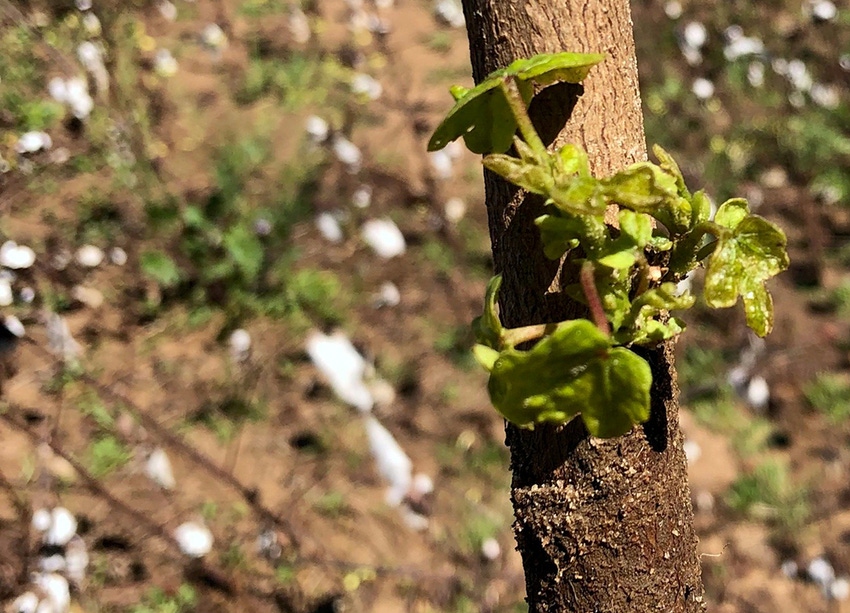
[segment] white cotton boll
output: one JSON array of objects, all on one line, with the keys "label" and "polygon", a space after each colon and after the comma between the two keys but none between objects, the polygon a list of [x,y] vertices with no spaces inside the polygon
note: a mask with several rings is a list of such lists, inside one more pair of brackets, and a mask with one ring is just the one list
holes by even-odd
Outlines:
[{"label": "white cotton boll", "polygon": [[344,136],[339,135],[334,139],[333,148],[334,153],[338,160],[347,166],[349,171],[353,174],[357,173],[360,169],[362,162],[362,153],[358,147]]},{"label": "white cotton boll", "polygon": [[44,542],[49,545],[60,546],[66,545],[76,533],[77,526],[77,522],[74,516],[70,511],[63,507],[55,507],[51,513],[51,525],[44,537]]},{"label": "white cotton boll", "polygon": [[708,37],[708,33],[706,28],[701,22],[691,21],[685,27],[682,34],[685,44],[691,48],[699,50],[706,42]]},{"label": "white cotton boll", "polygon": [[91,71],[102,64],[102,59],[101,52],[97,45],[96,45],[90,41],[86,41],[77,46],[77,56],[79,60],[87,70]]},{"label": "white cotton boll", "polygon": [[94,101],[88,93],[86,93],[80,96],[69,98],[69,104],[74,115],[77,119],[84,120],[90,115],[94,107]]},{"label": "white cotton boll", "polygon": [[14,298],[12,289],[11,284],[8,279],[0,279],[0,306],[9,306],[13,304]]},{"label": "white cotton boll", "polygon": [[768,405],[770,397],[770,393],[768,384],[764,377],[758,375],[751,378],[747,386],[746,399],[749,406],[754,410],[758,412],[764,411]]},{"label": "white cotton boll", "polygon": [[0,265],[13,270],[17,270],[30,268],[34,264],[36,257],[34,250],[27,246],[17,244],[15,241],[4,241],[0,249]]},{"label": "white cotton boll", "polygon": [[429,518],[413,510],[406,506],[402,506],[401,509],[402,519],[407,527],[417,532],[424,532],[429,528],[430,522]]},{"label": "white cotton boll", "polygon": [[836,18],[838,11],[836,5],[832,2],[828,0],[820,0],[811,3],[811,15],[815,20],[824,21],[830,21]]},{"label": "white cotton boll", "polygon": [[386,495],[386,501],[391,506],[398,506],[409,492],[412,480],[412,462],[393,436],[373,415],[365,415],[364,421],[371,452],[375,460],[379,473],[390,485]]},{"label": "white cotton boll", "polygon": [[98,17],[93,13],[86,13],[83,17],[82,22],[87,34],[94,37],[100,36],[102,32],[102,25]]},{"label": "white cotton boll", "polygon": [[339,243],[344,239],[344,234],[340,224],[336,216],[328,212],[324,212],[316,216],[315,223],[316,227],[321,235],[328,241],[332,243]]},{"label": "white cotton boll", "polygon": [[329,125],[327,121],[315,115],[311,115],[306,119],[305,128],[307,133],[311,140],[317,143],[323,142],[328,138],[329,132]]},{"label": "white cotton boll", "polygon": [[61,357],[67,362],[71,362],[79,359],[82,353],[82,348],[71,335],[66,320],[56,313],[49,313],[47,317],[46,328],[48,344],[48,348],[55,354]]},{"label": "white cotton boll", "polygon": [[288,19],[288,27],[294,41],[299,44],[306,44],[310,39],[312,35],[308,18],[304,12],[295,6],[290,12]]},{"label": "white cotton boll", "polygon": [[151,452],[145,464],[145,473],[149,479],[165,490],[173,490],[177,484],[174,476],[170,460],[164,449],[158,447]]},{"label": "white cotton boll", "polygon": [[808,564],[807,572],[810,578],[815,582],[825,588],[835,579],[835,574],[834,569],[828,561],[822,557],[816,557]]},{"label": "white cotton boll", "polygon": [[422,473],[417,473],[413,478],[410,490],[413,496],[420,497],[430,494],[434,491],[434,485],[433,480],[429,475]]},{"label": "white cotton boll", "polygon": [[704,100],[711,98],[714,94],[715,90],[715,85],[709,80],[701,77],[696,79],[695,79],[692,85],[692,91],[697,98]]},{"label": "white cotton boll", "polygon": [[96,246],[92,245],[85,245],[76,250],[75,257],[76,262],[82,266],[89,268],[94,268],[100,265],[105,258],[105,254],[103,250]]},{"label": "white cotton boll", "polygon": [[52,522],[51,512],[45,508],[40,508],[35,511],[32,516],[32,526],[36,531],[41,533],[45,532],[49,529]]},{"label": "white cotton boll", "polygon": [[680,18],[683,13],[683,9],[681,3],[677,0],[672,0],[665,3],[664,8],[665,13],[668,18],[675,20]]},{"label": "white cotton boll", "polygon": [[842,70],[846,71],[850,71],[850,54],[842,54],[839,58],[839,65]]},{"label": "white cotton boll", "polygon": [[105,299],[103,293],[95,288],[86,287],[81,285],[75,285],[71,290],[70,294],[73,299],[92,309],[100,308],[103,304]]},{"label": "white cotton boll", "polygon": [[750,376],[750,367],[746,365],[740,364],[729,370],[726,377],[727,383],[734,389],[740,393],[746,386]]},{"label": "white cotton boll", "polygon": [[352,203],[356,208],[363,209],[370,207],[373,191],[372,187],[368,185],[361,185],[354,193],[352,196]]},{"label": "white cotton boll", "polygon": [[65,80],[60,77],[53,77],[48,84],[48,91],[51,97],[56,101],[62,103],[66,102],[68,93]]},{"label": "white cotton boll", "polygon": [[250,334],[245,330],[240,328],[233,331],[228,340],[230,357],[234,362],[241,363],[247,361],[250,356],[250,352],[252,344],[252,340]]},{"label": "white cotton boll", "polygon": [[759,62],[751,62],[748,67],[747,78],[751,86],[756,87],[761,87],[764,85],[765,67],[763,63]]},{"label": "white cotton boll", "polygon": [[161,0],[157,6],[158,10],[162,17],[168,21],[172,22],[176,20],[177,14],[177,9],[175,5],[168,0]]},{"label": "white cotton boll", "polygon": [[109,259],[112,264],[119,266],[123,266],[127,263],[128,259],[127,254],[125,250],[119,247],[115,247],[110,250],[109,255]]},{"label": "white cotton boll", "polygon": [[840,577],[832,582],[829,587],[829,596],[832,600],[841,601],[847,600],[850,595],[850,581],[844,577]]},{"label": "white cotton boll", "polygon": [[53,606],[55,611],[59,613],[64,613],[68,611],[70,606],[70,595],[69,586],[67,580],[59,574],[51,573],[34,575],[33,583],[42,589],[47,594],[47,599]]},{"label": "white cotton boll", "polygon": [[838,88],[833,85],[826,85],[819,83],[814,83],[811,88],[810,93],[811,99],[819,106],[831,110],[836,109],[840,103],[840,93]]},{"label": "white cotton boll", "polygon": [[429,161],[436,178],[443,180],[450,179],[453,175],[453,168],[454,164],[452,159],[445,149],[440,150],[429,153]]},{"label": "white cotton boll", "polygon": [[701,448],[698,443],[692,440],[686,440],[683,444],[683,448],[688,464],[694,464],[701,456],[702,452]]},{"label": "white cotton boll", "polygon": [[375,301],[375,306],[376,308],[397,306],[401,302],[401,297],[399,289],[394,283],[387,281],[382,284]]},{"label": "white cotton boll", "polygon": [[352,79],[351,86],[352,92],[357,95],[362,95],[370,100],[377,100],[382,95],[382,87],[379,81],[367,74],[358,74]]},{"label": "white cotton boll", "polygon": [[361,230],[361,234],[365,242],[381,257],[385,259],[390,259],[403,254],[406,250],[406,243],[403,234],[392,220],[384,218],[385,219],[375,219],[366,221]]},{"label": "white cotton boll", "polygon": [[791,84],[798,90],[803,91],[809,91],[813,85],[813,79],[805,63],[799,59],[793,59],[787,63],[787,71],[786,76]]},{"label": "white cotton boll", "polygon": [[24,326],[20,320],[15,315],[9,315],[5,317],[3,322],[6,328],[14,335],[19,338],[23,338],[26,332]]},{"label": "white cotton boll", "polygon": [[463,199],[457,197],[453,197],[446,201],[444,208],[444,213],[446,220],[453,224],[457,224],[465,216],[467,209],[466,204]]},{"label": "white cotton boll", "polygon": [[745,37],[743,36],[729,42],[724,48],[724,57],[730,62],[742,57],[750,55],[757,55],[764,52],[764,44],[760,39],[752,37]]},{"label": "white cotton boll", "polygon": [[782,562],[780,569],[783,575],[790,579],[793,579],[797,577],[799,569],[797,563],[793,560],[786,560]]},{"label": "white cotton boll", "polygon": [[708,490],[700,490],[695,497],[695,505],[697,510],[703,513],[712,513],[715,505],[714,496]]},{"label": "white cotton boll", "polygon": [[156,54],[154,60],[154,68],[156,73],[161,76],[166,78],[174,76],[179,68],[176,60],[168,49],[159,49]]},{"label": "white cotton boll", "polygon": [[221,50],[227,46],[228,42],[227,36],[218,24],[213,23],[205,26],[201,35],[201,39],[203,44],[213,50]]},{"label": "white cotton boll", "polygon": [[66,561],[64,556],[59,554],[49,556],[40,558],[39,561],[39,568],[41,572],[48,573],[63,572],[66,568]]},{"label": "white cotton boll", "polygon": [[370,391],[363,380],[367,369],[367,363],[343,332],[339,331],[331,335],[315,332],[309,335],[306,342],[306,351],[312,362],[328,382],[335,393],[341,400],[365,413],[370,411],[375,403]]},{"label": "white cotton boll", "polygon": [[39,599],[37,595],[31,591],[27,591],[16,598],[11,605],[11,611],[14,613],[36,613],[37,608],[39,603]]},{"label": "white cotton boll", "polygon": [[43,150],[49,149],[52,145],[52,139],[48,134],[42,131],[31,131],[25,133],[19,137],[15,146],[16,152],[20,154],[33,153]]},{"label": "white cotton boll", "polygon": [[71,582],[79,587],[84,581],[89,562],[89,557],[86,545],[82,538],[77,535],[67,544],[65,552],[65,574]]},{"label": "white cotton boll", "polygon": [[195,558],[201,558],[211,551],[213,543],[213,536],[209,529],[203,524],[198,522],[191,521],[181,524],[175,531],[174,536],[182,552],[186,555]]},{"label": "white cotton boll", "polygon": [[92,0],[75,0],[75,5],[79,11],[86,11],[92,9]]},{"label": "white cotton boll", "polygon": [[437,0],[434,5],[434,11],[435,15],[439,21],[453,28],[462,28],[465,24],[465,19],[461,4],[455,0]]},{"label": "white cotton boll", "polygon": [[500,557],[501,553],[501,548],[498,541],[494,538],[490,537],[483,541],[481,547],[481,555],[488,561],[494,561]]}]

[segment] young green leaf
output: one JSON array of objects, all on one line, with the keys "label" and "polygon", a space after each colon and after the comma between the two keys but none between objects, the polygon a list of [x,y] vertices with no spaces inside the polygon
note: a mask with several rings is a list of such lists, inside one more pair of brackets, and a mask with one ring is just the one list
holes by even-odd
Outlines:
[{"label": "young green leaf", "polygon": [[546,214],[535,219],[535,224],[539,227],[546,257],[553,260],[558,260],[567,250],[579,247],[580,239],[583,235],[584,225],[580,220],[574,217],[567,217],[556,214]]},{"label": "young green leaf", "polygon": [[684,329],[684,324],[676,318],[671,317],[664,321],[659,320],[669,311],[686,309],[692,307],[695,301],[693,296],[687,293],[677,295],[677,286],[673,283],[663,283],[659,287],[650,289],[643,293],[632,302],[628,315],[624,320],[622,328],[615,333],[616,340],[622,344],[653,345],[673,337]]},{"label": "young green leaf", "polygon": [[782,230],[762,217],[749,214],[745,201],[735,199],[723,204],[715,214],[715,224],[726,231],[719,232],[716,248],[708,259],[704,291],[707,304],[714,308],[732,307],[737,301],[738,296],[742,296],[748,326],[760,336],[765,336],[773,327],[773,306],[772,299],[764,284],[769,279],[787,268],[789,263],[786,247],[786,238]]},{"label": "young green leaf", "polygon": [[604,59],[604,54],[559,53],[555,54],[544,54],[511,63],[508,67],[495,71],[475,87],[465,91],[454,87],[451,92],[457,102],[435,131],[428,144],[428,151],[435,151],[462,136],[470,150],[480,154],[505,152],[509,147],[517,126],[501,85],[509,78],[516,78],[519,82],[521,93],[524,89],[527,98],[531,87],[524,86],[524,82],[546,85],[559,81],[577,83],[584,79],[592,66]]},{"label": "young green leaf", "polygon": [[505,418],[520,426],[531,427],[536,423],[549,422],[564,423],[580,412],[590,434],[601,437],[618,436],[628,431],[633,425],[648,419],[651,379],[649,365],[641,358],[625,348],[610,348],[610,340],[588,320],[574,320],[560,323],[553,333],[542,340],[530,351],[507,350],[502,352],[492,368],[488,387],[493,404]]},{"label": "young green leaf", "polygon": [[489,282],[486,291],[484,305],[484,311],[482,315],[474,319],[472,323],[473,332],[477,342],[484,346],[494,349],[500,349],[502,345],[503,328],[497,312],[497,296],[501,283],[502,279],[501,275],[495,275]]}]

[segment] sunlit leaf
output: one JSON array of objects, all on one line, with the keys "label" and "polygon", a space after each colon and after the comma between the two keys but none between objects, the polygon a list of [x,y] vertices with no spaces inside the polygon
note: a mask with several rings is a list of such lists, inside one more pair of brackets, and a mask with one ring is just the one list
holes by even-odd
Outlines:
[{"label": "sunlit leaf", "polygon": [[517,78],[525,101],[530,98],[531,90],[524,82],[532,82],[545,85],[559,81],[578,83],[585,78],[590,68],[605,58],[603,54],[558,53],[540,55],[527,59],[515,61],[507,67],[494,72],[472,89],[453,88],[451,92],[457,102],[435,131],[428,144],[428,151],[435,151],[462,136],[470,150],[476,153],[503,153],[508,149],[517,126],[502,89],[502,83],[509,78]]},{"label": "sunlit leaf", "polygon": [[641,345],[653,345],[673,337],[684,329],[684,324],[675,318],[669,317],[666,322],[661,319],[670,311],[687,309],[693,306],[695,298],[687,292],[678,295],[676,283],[664,283],[658,287],[647,290],[632,302],[628,315],[623,322],[623,327],[615,336],[619,342]]},{"label": "sunlit leaf", "polygon": [[579,245],[579,239],[583,234],[584,225],[578,218],[547,214],[539,217],[534,221],[540,230],[545,256],[553,260],[557,260],[567,251]]},{"label": "sunlit leaf", "polygon": [[765,336],[773,327],[773,305],[772,300],[764,285],[766,281],[787,268],[789,263],[786,247],[786,238],[781,229],[760,216],[747,214],[746,202],[738,199],[727,202],[719,208],[714,222],[728,230],[717,237],[717,245],[707,262],[704,292],[707,304],[714,308],[732,307],[737,301],[739,295],[743,298],[747,323],[758,335]]},{"label": "sunlit leaf", "polygon": [[580,412],[588,429],[593,436],[610,437],[625,434],[634,424],[647,420],[649,411],[651,374],[648,364],[641,358],[625,348],[611,348],[609,339],[586,319],[560,323],[553,333],[543,339],[530,351],[505,350],[493,364],[488,388],[494,405],[505,418],[519,425],[529,427],[545,421],[563,423]]}]

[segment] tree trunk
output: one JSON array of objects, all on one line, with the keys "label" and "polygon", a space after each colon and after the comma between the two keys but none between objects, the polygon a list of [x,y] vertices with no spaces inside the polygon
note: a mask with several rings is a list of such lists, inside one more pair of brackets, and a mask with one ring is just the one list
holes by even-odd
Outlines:
[{"label": "tree trunk", "polygon": [[[530,611],[639,613],[644,611],[703,612],[703,592],[681,434],[678,425],[678,404],[671,346],[643,352],[653,371],[651,420],[627,435],[612,440],[591,439],[579,418],[560,428],[539,426],[531,432],[508,424],[506,441],[511,451],[512,497],[516,518],[514,529],[525,572]],[[578,143],[587,150],[593,172],[602,177],[646,157],[629,0],[463,0],[475,81],[514,60],[545,52],[605,52],[608,58],[593,69],[583,85],[558,85],[547,88],[532,102],[531,115],[546,144]],[[542,199],[517,190],[490,172],[485,172],[486,202],[496,271],[503,275],[499,306],[503,324],[510,327],[563,320],[583,313],[557,290],[575,278],[575,267],[546,260],[533,219],[542,213]]]}]

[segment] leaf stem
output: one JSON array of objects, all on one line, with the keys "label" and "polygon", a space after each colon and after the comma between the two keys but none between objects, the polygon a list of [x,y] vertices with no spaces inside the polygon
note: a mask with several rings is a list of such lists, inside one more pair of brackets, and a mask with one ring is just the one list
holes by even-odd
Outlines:
[{"label": "leaf stem", "polygon": [[544,157],[548,155],[546,147],[540,138],[533,125],[527,109],[526,103],[520,92],[518,82],[516,77],[510,77],[502,81],[501,88],[511,109],[520,131],[526,143],[540,156]]},{"label": "leaf stem", "polygon": [[539,339],[554,331],[558,324],[547,323],[545,324],[538,324],[515,328],[511,328],[503,330],[502,339],[503,344],[512,348],[522,343]]},{"label": "leaf stem", "polygon": [[583,263],[580,273],[580,280],[583,291],[587,300],[591,316],[596,326],[606,337],[611,335],[610,328],[599,294],[595,285],[594,276],[594,264],[588,260]]}]

